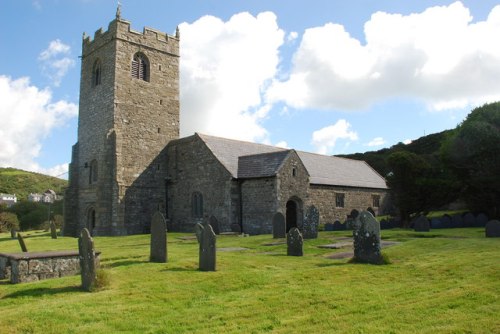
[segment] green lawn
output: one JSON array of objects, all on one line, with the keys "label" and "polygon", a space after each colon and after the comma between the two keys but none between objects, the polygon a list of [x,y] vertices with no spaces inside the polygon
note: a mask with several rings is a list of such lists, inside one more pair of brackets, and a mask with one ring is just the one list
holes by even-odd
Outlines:
[{"label": "green lawn", "polygon": [[[348,259],[328,259],[329,255],[347,250],[323,249],[316,246],[336,242],[341,237],[349,236],[350,232],[321,232],[319,240],[305,240],[304,257],[287,257],[285,244],[265,246],[276,241],[269,235],[246,237],[218,236],[217,272],[198,272],[198,246],[195,240],[180,239],[188,234],[168,233],[168,264],[149,263],[149,235],[121,237],[95,237],[96,248],[102,252],[101,264],[111,280],[109,286],[103,290],[91,293],[80,291],[80,276],[13,285],[0,280],[0,333],[304,333],[500,333],[500,239],[485,238],[483,228],[439,230],[423,233],[399,229],[382,231],[382,239],[402,242],[383,251],[393,263],[380,266],[348,263]],[[68,249],[77,249],[77,238],[50,239],[49,233],[27,232],[25,240],[30,251]],[[19,252],[18,242],[6,234],[0,234],[0,252]],[[219,248],[245,247],[243,251],[223,251]]]}]

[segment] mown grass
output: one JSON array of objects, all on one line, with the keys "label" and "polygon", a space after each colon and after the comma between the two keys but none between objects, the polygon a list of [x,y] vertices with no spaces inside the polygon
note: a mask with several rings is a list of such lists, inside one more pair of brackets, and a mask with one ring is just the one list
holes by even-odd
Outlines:
[{"label": "mown grass", "polygon": [[[286,257],[286,244],[264,245],[276,242],[270,235],[247,237],[220,236],[217,240],[217,272],[198,272],[198,246],[195,239],[182,240],[188,234],[168,233],[168,264],[149,263],[149,235],[119,237],[95,237],[96,248],[102,251],[101,263],[109,281],[103,289],[92,293],[80,291],[80,276],[14,285],[0,280],[0,333],[7,333],[313,333],[500,333],[500,327],[500,239],[484,238],[484,228],[460,229],[434,230],[428,233],[418,233],[407,230],[383,230],[382,239],[402,242],[384,250],[392,264],[382,266],[348,263],[349,258],[336,260],[327,258],[330,254],[347,251],[320,248],[316,246],[335,242],[342,237],[350,236],[350,232],[321,232],[318,239],[304,241],[304,257]],[[77,249],[77,240],[73,238],[51,239],[48,233],[32,232],[26,239],[29,250]],[[0,234],[0,252],[19,251],[19,245],[6,234]],[[240,251],[222,251],[231,247],[248,248]]]}]

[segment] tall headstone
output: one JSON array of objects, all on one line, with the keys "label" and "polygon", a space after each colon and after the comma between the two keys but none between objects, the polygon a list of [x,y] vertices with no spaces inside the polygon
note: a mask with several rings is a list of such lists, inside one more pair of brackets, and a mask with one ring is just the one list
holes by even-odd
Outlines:
[{"label": "tall headstone", "polygon": [[299,229],[295,227],[294,227],[289,230],[287,237],[287,256],[303,256],[303,239],[302,234],[301,234]]},{"label": "tall headstone", "polygon": [[51,238],[53,239],[57,239],[57,230],[55,224],[55,222],[54,221],[50,221],[50,226]]},{"label": "tall headstone", "polygon": [[150,254],[150,261],[153,262],[163,263],[167,262],[167,235],[166,222],[162,214],[158,211],[153,214],[151,225],[151,231]]},{"label": "tall headstone", "polygon": [[355,261],[359,262],[376,264],[380,264],[382,261],[380,234],[380,226],[379,224],[372,214],[366,211],[362,211],[357,217],[354,222],[353,239],[354,237],[354,257]]},{"label": "tall headstone", "polygon": [[285,238],[286,236],[286,227],[285,218],[283,214],[279,212],[277,212],[273,217],[272,223],[273,229],[273,238]]},{"label": "tall headstone", "polygon": [[28,250],[25,243],[24,239],[20,233],[17,233],[17,235],[18,241],[22,250],[22,252],[28,252]]},{"label": "tall headstone", "polygon": [[319,212],[317,208],[313,205],[311,205],[308,209],[306,213],[303,225],[303,238],[306,239],[316,239],[318,236],[319,216]]},{"label": "tall headstone", "polygon": [[13,227],[10,231],[11,233],[11,237],[12,239],[16,239],[17,237],[17,230],[14,228]]},{"label": "tall headstone", "polygon": [[485,236],[488,237],[500,237],[500,221],[496,220],[492,220],[488,222],[485,227]]},{"label": "tall headstone", "polygon": [[414,224],[414,231],[417,232],[429,232],[430,230],[430,223],[428,219],[425,216],[421,215],[419,217],[415,219]]},{"label": "tall headstone", "polygon": [[219,223],[216,217],[215,216],[211,216],[209,220],[209,224],[210,224],[215,234],[218,235],[220,234],[220,230]]},{"label": "tall headstone", "polygon": [[199,270],[204,271],[216,271],[216,236],[210,224],[205,222],[202,224],[198,223],[195,228],[199,244]]},{"label": "tall headstone", "polygon": [[95,257],[94,243],[92,238],[87,228],[82,229],[82,230],[78,240],[80,266],[81,272],[82,288],[87,291],[91,291],[95,285],[96,278]]}]

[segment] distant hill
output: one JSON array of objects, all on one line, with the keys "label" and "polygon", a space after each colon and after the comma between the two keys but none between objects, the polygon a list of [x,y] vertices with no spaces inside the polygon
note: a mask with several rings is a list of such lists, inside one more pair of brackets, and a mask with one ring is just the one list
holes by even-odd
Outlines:
[{"label": "distant hill", "polygon": [[408,144],[399,143],[389,148],[385,148],[377,151],[371,151],[363,153],[359,153],[344,155],[339,155],[337,156],[358,160],[364,160],[381,175],[384,177],[390,172],[387,162],[388,155],[398,151],[407,151],[421,156],[431,163],[436,162],[439,160],[440,149],[443,142],[452,134],[454,130],[446,130],[441,132],[424,136],[415,140]]},{"label": "distant hill", "polygon": [[30,172],[12,168],[0,168],[0,193],[16,194],[18,200],[27,200],[28,195],[31,193],[42,193],[47,190],[50,189],[54,190],[58,195],[62,195],[65,187],[67,186],[68,181],[54,177],[32,172]]}]

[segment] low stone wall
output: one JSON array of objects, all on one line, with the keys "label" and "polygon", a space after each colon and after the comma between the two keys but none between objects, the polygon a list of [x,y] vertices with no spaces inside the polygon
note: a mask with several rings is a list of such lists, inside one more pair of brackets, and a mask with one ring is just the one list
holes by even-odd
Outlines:
[{"label": "low stone wall", "polygon": [[[18,283],[29,282],[72,275],[80,274],[80,268],[79,255],[78,251],[67,251],[30,252],[22,253],[0,253],[0,279],[5,279],[10,278],[11,283]],[[99,268],[99,258],[100,252],[96,252],[96,268]]]}]

